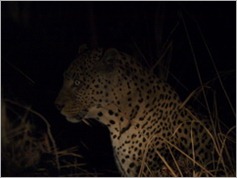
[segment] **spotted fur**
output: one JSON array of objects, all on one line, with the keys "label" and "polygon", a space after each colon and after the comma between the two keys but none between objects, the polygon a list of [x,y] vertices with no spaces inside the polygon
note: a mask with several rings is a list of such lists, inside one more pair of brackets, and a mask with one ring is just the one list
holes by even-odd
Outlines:
[{"label": "spotted fur", "polygon": [[89,50],[85,49],[80,51],[79,57],[73,61],[64,74],[64,84],[56,100],[56,104],[61,112],[69,122],[78,122],[92,118],[97,120],[107,126],[110,132],[115,159],[118,167],[123,176],[163,176],[162,170],[165,166],[163,158],[172,165],[174,162],[173,157],[178,160],[184,157],[178,150],[177,147],[193,158],[205,167],[210,159],[213,147],[210,146],[211,140],[206,130],[206,124],[202,122],[188,109],[183,104],[180,100],[178,94],[172,89],[170,85],[160,79],[155,75],[145,69],[132,57],[115,49],[99,49]]}]

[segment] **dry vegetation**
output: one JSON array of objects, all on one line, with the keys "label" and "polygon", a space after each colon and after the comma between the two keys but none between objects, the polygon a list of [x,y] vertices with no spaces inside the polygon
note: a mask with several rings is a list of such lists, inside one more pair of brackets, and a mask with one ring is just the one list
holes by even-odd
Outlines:
[{"label": "dry vegetation", "polygon": [[[194,116],[196,121],[202,125],[211,139],[214,146],[215,155],[213,155],[213,160],[208,164],[212,166],[211,170],[207,165],[204,165],[188,155],[175,145],[166,140],[166,147],[170,152],[172,160],[167,160],[157,151],[157,156],[163,161],[164,165],[160,171],[159,169],[159,174],[168,177],[181,177],[185,176],[192,177],[198,177],[202,176],[215,177],[221,176],[228,177],[236,177],[236,125],[229,128],[222,122],[223,118],[219,118],[219,114],[218,110],[221,105],[222,104],[217,102],[217,94],[215,89],[210,85],[215,82],[219,83],[222,89],[223,93],[218,93],[219,95],[223,95],[228,102],[228,106],[235,119],[236,116],[235,110],[231,102],[222,80],[223,76],[230,73],[234,73],[233,71],[219,72],[215,64],[213,57],[200,27],[196,21],[192,19],[196,24],[200,37],[212,63],[212,67],[216,73],[216,77],[209,81],[204,82],[199,68],[198,61],[189,32],[188,27],[182,13],[178,13],[186,34],[193,58],[200,84],[200,86],[190,93],[185,100],[182,105],[188,107],[188,103],[194,101],[198,102],[201,106],[206,108],[208,116],[204,116],[198,113],[199,116]],[[172,60],[172,56],[173,44],[172,39],[168,38],[162,48],[160,57],[156,61],[152,61],[153,64],[150,68],[153,72],[155,68],[159,68],[159,77],[167,81],[169,75],[176,80],[177,84],[183,86],[181,87],[186,88],[184,84],[173,75],[169,70],[169,66]],[[151,146],[152,148],[152,136],[151,139],[147,146],[144,156],[139,174],[139,176],[147,176],[144,170],[145,168],[149,170],[149,167],[144,160],[146,160],[146,153]],[[207,128],[198,117],[205,117],[211,123],[211,127]],[[213,101],[213,106],[209,104],[207,95],[212,95]],[[181,154],[180,158],[176,159],[172,149]],[[170,37],[177,27],[177,23],[170,33]],[[150,175],[156,174],[148,171]],[[190,138],[193,144],[194,144],[193,138]],[[193,155],[195,155],[195,151],[193,149]],[[195,165],[198,169],[194,169]],[[139,53],[142,52],[138,49]]]},{"label": "dry vegetation", "polygon": [[[50,125],[47,120],[40,114],[28,107],[10,100],[2,100],[1,116],[2,158],[2,176],[98,176],[98,174],[88,172],[83,168],[83,164],[81,160],[81,155],[78,154],[76,148],[69,148],[66,150],[59,150],[52,134],[51,135]],[[170,176],[212,176],[236,176],[236,172],[235,147],[236,143],[235,126],[234,126],[223,133],[222,129],[224,127],[220,122],[218,111],[219,103],[215,102],[216,95],[213,91],[214,106],[210,106],[207,101],[206,96],[205,89],[210,87],[208,86],[209,82],[203,83],[198,67],[194,51],[192,51],[194,61],[196,65],[201,87],[191,93],[183,103],[184,107],[191,99],[197,99],[197,95],[204,97],[204,104],[208,111],[214,132],[209,132],[207,128],[205,128],[207,132],[212,139],[215,150],[217,154],[213,161],[215,167],[211,170],[207,169],[205,165],[203,165],[184,153],[183,151],[171,143],[167,141],[167,146],[173,159],[173,164],[172,165],[157,151],[157,156],[161,158],[165,165],[160,171],[163,175]],[[167,40],[167,41],[163,48],[160,60],[151,67],[151,71],[158,66],[162,66],[167,64],[167,61],[162,61],[163,57],[169,53],[172,48],[172,42]],[[223,89],[223,93],[229,101],[228,95],[222,83],[220,72],[217,69],[208,47],[202,34],[200,33],[204,43],[212,61],[214,69],[215,69],[217,78]],[[140,176],[145,176],[143,170],[146,166],[149,171],[149,166],[143,161],[139,175]],[[182,156],[177,161],[175,158],[172,151],[173,149],[177,150]],[[167,65],[165,72],[160,76],[164,79],[167,79],[168,73],[171,75]],[[189,43],[192,49],[192,45],[185,22],[183,21]],[[196,164],[200,168],[198,171],[193,169],[192,165]],[[230,104],[230,106],[234,116],[235,116],[235,108]],[[147,147],[152,146],[148,144]]]},{"label": "dry vegetation", "polygon": [[58,149],[50,129],[50,125],[46,119],[40,114],[28,107],[13,101],[6,99],[2,101],[1,123],[2,155],[2,176],[72,176],[97,176],[93,173],[89,173],[83,169],[82,157],[77,152],[77,148],[69,148],[65,150],[60,150]]},{"label": "dry vegetation", "polygon": [[[51,133],[50,125],[46,119],[40,114],[30,108],[13,101],[6,99],[2,101],[1,123],[2,145],[2,175],[5,176],[98,176],[99,174],[87,172],[83,167],[84,164],[80,161],[82,157],[77,152],[76,148],[71,148],[64,150],[58,150],[57,146]],[[218,104],[216,101],[215,92],[213,92],[214,104],[212,107],[208,105],[207,108],[213,108],[210,112],[209,119],[212,120],[212,130],[215,132],[211,132],[204,126],[207,132],[212,139],[216,154],[216,155],[211,164],[215,164],[214,169],[209,169],[186,154],[179,148],[167,141],[166,145],[169,150],[173,160],[167,160],[157,151],[157,155],[163,161],[165,166],[160,170],[160,174],[169,176],[209,176],[213,177],[220,176],[235,176],[236,172],[235,168],[236,164],[235,159],[235,126],[229,129],[224,134],[221,128],[223,127],[218,116]],[[201,87],[192,92],[183,103],[184,106],[193,99],[197,100],[200,95],[205,93],[205,89],[208,84],[208,82]],[[143,171],[146,166],[149,171],[149,166],[143,161],[139,175],[140,176],[146,176]],[[173,148],[183,155],[177,160],[174,155]],[[195,165],[201,169],[195,170],[192,165]],[[151,143],[146,146],[148,147],[152,146]]]},{"label": "dry vegetation", "polygon": [[[213,158],[211,162],[205,165],[200,162],[196,161],[195,158],[188,155],[178,147],[167,140],[165,140],[166,144],[166,148],[168,149],[171,156],[173,160],[165,160],[167,159],[160,154],[162,153],[157,152],[157,156],[161,159],[164,164],[164,166],[159,170],[159,174],[163,176],[170,177],[205,177],[232,177],[236,176],[236,171],[235,166],[236,168],[235,151],[236,147],[235,132],[236,127],[234,125],[232,128],[228,129],[226,133],[223,133],[220,125],[219,118],[209,118],[216,120],[209,130],[195,115],[196,122],[199,122],[205,129],[207,134],[211,137],[214,148]],[[143,171],[145,167],[149,170],[149,167],[144,160],[146,160],[146,153],[151,146],[152,148],[152,136],[151,139],[146,148],[147,148],[145,152],[141,168],[138,176],[147,176],[144,171]],[[182,155],[179,158],[175,158],[174,150]],[[195,140],[192,137],[192,129],[191,131],[191,143],[194,145]],[[195,151],[193,149],[193,155],[195,155]],[[149,172],[149,175],[153,175],[153,173]],[[217,116],[217,112],[213,114]]]},{"label": "dry vegetation", "polygon": [[[2,120],[1,130],[2,138],[2,175],[5,176],[97,176],[100,174],[90,173],[83,169],[83,164],[80,160],[82,156],[77,154],[76,148],[71,148],[64,150],[58,150],[58,149],[50,130],[50,126],[46,119],[40,114],[30,108],[9,100],[3,100],[1,116]],[[215,169],[209,170],[203,165],[184,153],[183,151],[171,143],[167,141],[167,148],[169,149],[173,159],[172,166],[158,151],[157,154],[166,165],[160,170],[161,175],[172,176],[209,176],[213,177],[220,176],[236,176],[235,163],[235,148],[233,147],[235,144],[235,126],[229,129],[224,134],[220,129],[221,127],[218,116],[217,107],[214,107],[214,110],[209,118],[213,120],[213,126],[214,134],[206,128],[205,129],[212,139],[217,155],[213,160],[215,164]],[[177,160],[176,160],[171,148],[173,148],[182,154],[183,156]],[[144,176],[143,171],[144,167],[150,168],[144,161],[139,174],[139,176]],[[184,103],[184,105],[200,91],[196,90],[196,92],[192,92],[191,94]],[[192,165],[196,164],[200,168],[198,171],[194,170]],[[148,143],[147,147],[153,146]]]}]

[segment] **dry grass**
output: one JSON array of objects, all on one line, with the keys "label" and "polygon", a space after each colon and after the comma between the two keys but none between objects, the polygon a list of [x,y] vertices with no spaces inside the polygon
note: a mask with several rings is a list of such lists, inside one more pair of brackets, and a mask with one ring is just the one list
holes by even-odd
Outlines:
[{"label": "dry grass", "polygon": [[[199,103],[207,109],[208,114],[207,118],[211,124],[211,128],[207,128],[203,122],[199,118],[192,114],[190,110],[186,108],[190,115],[194,118],[194,122],[198,122],[205,130],[207,134],[211,139],[215,154],[211,162],[206,165],[195,160],[195,155],[197,156],[194,149],[195,141],[193,138],[193,129],[191,124],[191,135],[190,139],[192,144],[192,157],[186,153],[176,145],[173,144],[169,141],[163,138],[166,144],[166,148],[173,159],[168,161],[160,152],[155,152],[163,164],[160,170],[154,173],[149,169],[149,165],[146,163],[147,158],[148,149],[154,147],[152,144],[152,140],[156,136],[151,137],[144,151],[144,156],[142,160],[142,165],[139,174],[141,176],[158,175],[169,177],[185,176],[192,177],[198,177],[202,176],[215,177],[221,176],[228,177],[236,177],[236,171],[236,125],[228,129],[221,121],[222,120],[219,116],[218,107],[222,104],[217,102],[215,90],[209,85],[214,80],[218,81],[222,89],[223,93],[218,93],[225,96],[235,120],[236,115],[235,110],[230,101],[230,99],[222,81],[222,74],[218,70],[206,41],[197,22],[196,23],[202,40],[208,53],[215,72],[217,77],[210,81],[204,82],[202,78],[202,74],[200,71],[194,48],[189,34],[188,28],[182,13],[180,13],[180,18],[183,24],[187,37],[193,57],[194,64],[195,64],[198,77],[201,86],[191,92],[181,105],[180,108],[185,108],[190,101],[191,100],[199,100]],[[153,72],[155,67],[160,67],[166,73],[160,76],[167,76],[167,71],[169,71],[169,75],[175,79],[177,83],[186,88],[169,70],[169,66],[157,65],[163,61],[158,60],[151,69]],[[213,99],[213,106],[209,104],[207,97],[207,90],[212,91]],[[161,53],[161,60],[165,54],[172,46],[171,41],[162,55]],[[175,156],[174,149],[181,156],[177,159]],[[204,98],[204,102],[202,103],[200,98]],[[194,165],[198,167],[198,170],[194,169]],[[228,131],[223,132],[223,128]],[[149,171],[144,171],[145,167]],[[212,164],[211,168],[208,167]]]},{"label": "dry grass", "polygon": [[[194,147],[195,141],[193,137],[192,127],[191,130],[191,135],[190,139],[192,144],[192,156],[190,156],[184,151],[176,145],[167,140],[168,139],[163,138],[164,142],[166,143],[164,148],[168,151],[171,156],[172,160],[167,160],[160,152],[156,151],[157,157],[159,157],[163,166],[157,172],[153,172],[149,169],[149,165],[146,161],[149,148],[156,147],[152,144],[154,139],[157,135],[153,135],[150,139],[147,144],[144,152],[144,156],[142,160],[142,165],[138,176],[144,176],[157,175],[168,177],[181,177],[185,176],[192,177],[201,177],[205,176],[212,177],[232,177],[236,176],[236,171],[235,166],[236,164],[235,155],[232,151],[230,145],[236,145],[235,138],[232,136],[235,135],[235,126],[231,128],[225,133],[218,129],[217,130],[218,126],[213,126],[213,128],[208,128],[196,117],[194,122],[199,122],[206,131],[209,137],[211,138],[215,153],[211,162],[203,164],[203,163],[196,161],[195,156],[196,155]],[[173,155],[177,155],[177,152],[180,156],[176,157]],[[194,170],[194,166],[199,168]],[[148,171],[144,171],[146,167]],[[173,135],[177,134],[175,131]],[[212,131],[215,130],[215,132]]]},{"label": "dry grass", "polygon": [[[2,147],[2,175],[5,176],[98,176],[98,173],[90,173],[83,168],[84,164],[80,162],[81,155],[77,154],[76,148],[71,148],[64,150],[59,150],[56,144],[50,129],[50,125],[45,117],[28,107],[10,100],[4,100],[2,103],[1,121]],[[211,164],[215,165],[213,169],[209,169],[204,165],[196,161],[195,156],[191,157],[183,151],[179,147],[164,139],[168,151],[172,159],[172,165],[161,153],[156,152],[157,155],[165,165],[158,171],[160,175],[171,177],[172,176],[192,176],[196,177],[201,176],[227,176],[236,176],[236,170],[235,150],[230,150],[231,146],[236,145],[235,134],[235,125],[224,133],[222,130],[223,126],[220,121],[218,110],[219,103],[217,103],[215,91],[213,92],[214,106],[208,105],[206,90],[211,88],[209,85],[210,81],[204,82],[202,79],[202,75],[198,66],[198,60],[196,57],[187,26],[181,13],[180,18],[184,26],[189,44],[190,45],[200,84],[200,86],[189,95],[183,103],[181,107],[185,107],[190,100],[198,98],[202,94],[205,102],[201,104],[207,108],[209,114],[209,118],[212,124],[212,129],[210,130],[203,125],[207,133],[212,140],[216,154]],[[173,43],[169,37],[161,50],[161,55],[151,68],[151,72],[158,66],[162,71],[158,76],[166,81],[169,75],[175,78],[177,77],[170,73],[169,68],[171,61],[171,55],[173,47]],[[226,98],[233,113],[233,116],[236,117],[235,110],[231,103],[227,92],[221,78],[221,74],[218,70],[204,37],[199,26],[197,25],[201,37],[210,57],[217,78],[223,91],[223,94]],[[149,168],[149,166],[146,162],[146,156],[150,147],[153,147],[151,138],[145,149],[139,176],[156,175]],[[42,121],[43,129],[39,127],[34,123],[33,118]],[[143,59],[146,59],[137,46],[136,48]],[[181,156],[177,159],[173,150],[177,151]],[[192,139],[193,133],[191,130],[191,141],[193,146],[195,141]],[[193,169],[193,165],[199,166],[199,170]],[[176,24],[170,35],[172,35],[178,24]],[[177,79],[178,84],[184,85]],[[197,117],[196,121],[202,123]],[[193,155],[196,155],[195,151],[193,148]],[[164,61],[164,55],[168,57]],[[147,168],[147,172],[143,171]],[[86,124],[91,125],[85,121]],[[32,115],[34,115],[32,120]]]},{"label": "dry grass", "polygon": [[50,125],[46,119],[40,114],[30,108],[13,101],[6,99],[2,101],[1,111],[1,135],[2,143],[1,147],[2,151],[2,176],[73,176],[96,176],[97,174],[88,172],[82,167],[84,166],[81,155],[78,154],[76,148],[69,148],[65,150],[60,150],[58,149],[50,129]]}]

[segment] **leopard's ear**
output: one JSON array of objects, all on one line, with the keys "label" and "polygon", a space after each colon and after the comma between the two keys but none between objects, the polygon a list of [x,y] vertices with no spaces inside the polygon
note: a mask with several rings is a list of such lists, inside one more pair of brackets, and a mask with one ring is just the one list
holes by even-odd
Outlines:
[{"label": "leopard's ear", "polygon": [[78,54],[80,54],[89,49],[87,44],[83,44],[81,45],[80,45],[78,50]]},{"label": "leopard's ear", "polygon": [[116,65],[119,54],[119,50],[118,52],[115,48],[110,48],[105,51],[103,56],[100,61],[100,68],[104,70],[102,71],[106,71],[109,72],[113,71]]}]

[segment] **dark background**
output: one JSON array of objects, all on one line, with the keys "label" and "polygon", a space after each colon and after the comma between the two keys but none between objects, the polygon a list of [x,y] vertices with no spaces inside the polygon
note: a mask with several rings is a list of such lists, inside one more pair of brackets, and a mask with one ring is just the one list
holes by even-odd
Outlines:
[{"label": "dark background", "polygon": [[[169,71],[188,88],[184,89],[171,75],[167,81],[176,89],[184,100],[192,91],[200,85],[194,63],[193,57],[183,22],[184,18],[189,33],[204,83],[214,79],[216,74],[205,46],[198,30],[197,22],[212,54],[217,68],[220,73],[226,90],[235,110],[236,86],[236,55],[236,2],[230,2],[1,2],[1,60],[2,97],[9,98],[30,106],[47,118],[51,125],[53,134],[60,149],[78,145],[85,156],[85,160],[91,168],[102,172],[108,170],[116,170],[111,160],[113,159],[108,132],[104,126],[93,122],[93,128],[82,124],[70,124],[59,114],[54,105],[54,101],[62,84],[62,74],[72,60],[76,57],[79,45],[86,43],[91,46],[114,47],[130,54],[139,56],[146,67],[152,67],[159,57],[163,45],[167,40],[173,42],[172,60]],[[235,125],[235,117],[229,106],[218,81],[214,80],[210,85],[216,91],[219,113],[225,124],[231,126]],[[146,60],[141,57],[138,51],[142,52]],[[88,149],[82,146],[82,142],[86,144]],[[27,77],[31,78],[32,82]]]}]

